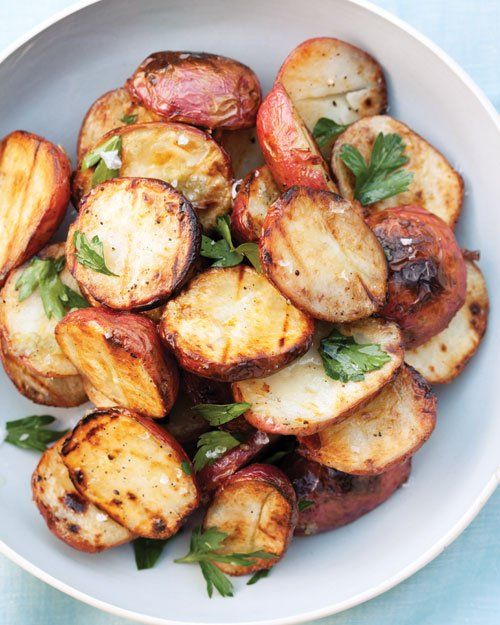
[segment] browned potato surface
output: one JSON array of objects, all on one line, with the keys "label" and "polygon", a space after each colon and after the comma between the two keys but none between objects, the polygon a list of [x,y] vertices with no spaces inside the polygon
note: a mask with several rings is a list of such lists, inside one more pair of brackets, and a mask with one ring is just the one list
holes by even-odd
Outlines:
[{"label": "browned potato surface", "polygon": [[354,412],[343,422],[331,425],[311,437],[300,438],[299,452],[309,459],[344,472],[357,475],[377,475],[399,464],[414,454],[430,436],[436,424],[436,400],[428,385],[418,372],[405,364],[394,381],[389,384],[370,402]]},{"label": "browned potato surface", "polygon": [[236,179],[242,179],[252,170],[264,164],[264,159],[258,142],[256,129],[253,125],[253,127],[236,130],[220,130],[213,133],[214,138],[217,140],[228,154],[230,158],[234,175]]},{"label": "browned potato surface", "polygon": [[240,241],[258,241],[260,236],[265,217],[271,204],[279,197],[280,193],[268,167],[263,166],[250,172],[243,181],[236,195],[231,216],[231,230]]},{"label": "browned potato surface", "polygon": [[162,418],[169,412],[176,398],[178,389],[178,373],[176,365],[163,351],[154,322],[142,316],[129,313],[120,313],[100,308],[86,308],[69,313],[56,327],[56,338],[63,351],[87,380],[89,384],[113,403],[136,411],[143,415],[153,418]]},{"label": "browned potato surface", "polygon": [[245,575],[259,570],[271,568],[284,554],[291,540],[297,520],[297,506],[295,494],[289,480],[282,471],[271,465],[253,464],[239,471],[228,478],[216,492],[204,520],[204,528],[215,527],[228,534],[219,553],[246,553],[258,551],[264,551],[277,557],[268,559],[256,559],[254,564],[250,566],[233,565],[215,562],[216,566],[226,574],[235,575]]},{"label": "browned potato surface", "polygon": [[382,307],[386,296],[387,264],[383,250],[376,238],[350,203],[331,193],[320,190],[301,187],[292,187],[272,205],[265,219],[259,244],[261,261],[264,272],[285,297],[302,310],[315,318],[333,322],[346,322],[370,316]]},{"label": "browned potato surface", "polygon": [[94,411],[82,419],[64,444],[61,454],[73,483],[80,494],[134,534],[144,537],[159,539],[166,539],[177,532],[188,515],[198,506],[199,500],[198,490],[191,471],[189,476],[182,468],[182,462],[190,462],[182,448],[170,434],[150,420],[128,410],[115,408]]},{"label": "browned potato surface", "polygon": [[297,454],[285,458],[280,465],[291,481],[296,493],[298,502],[310,502],[314,504],[299,512],[298,522],[295,531],[296,535],[312,535],[337,528],[352,522],[380,505],[408,480],[411,469],[411,458],[379,475],[361,476],[347,474],[306,459]]},{"label": "browned potato surface", "polygon": [[362,119],[350,126],[336,141],[332,155],[332,169],[337,180],[342,196],[352,201],[354,197],[354,177],[340,158],[342,146],[348,144],[355,146],[368,161],[376,136],[381,132],[385,134],[395,133],[401,136],[406,147],[404,153],[410,161],[403,167],[414,174],[407,191],[364,207],[370,213],[405,204],[418,204],[439,217],[453,228],[459,218],[463,197],[463,182],[461,176],[452,167],[443,155],[430,144],[404,124],[388,116],[375,116]]},{"label": "browned potato surface", "polygon": [[[201,233],[196,216],[191,206],[180,193],[162,181],[143,178],[117,178],[98,185],[83,201],[77,218],[69,228],[66,250],[68,267],[86,294],[110,308],[122,310],[135,310],[155,307],[163,302],[189,278],[198,255],[201,241]],[[100,272],[79,262],[75,241],[75,233],[82,233],[89,242],[96,236],[102,244],[105,262],[112,275]]]},{"label": "browned potato surface", "polygon": [[9,271],[34,255],[47,243],[64,217],[70,196],[69,179],[71,167],[68,158],[63,150],[41,137],[24,131],[14,131],[0,141],[0,222],[2,226],[0,232],[0,286],[4,283]]},{"label": "browned potato surface", "polygon": [[153,53],[144,60],[127,83],[129,90],[149,109],[169,120],[183,122],[212,129],[217,128],[235,129],[253,126],[261,98],[261,92],[258,79],[250,68],[232,59],[214,54],[191,52],[164,51]]},{"label": "browned potato surface", "polygon": [[357,408],[370,400],[391,380],[403,362],[402,335],[397,325],[377,318],[372,318],[361,321],[335,326],[343,334],[353,336],[359,344],[376,344],[391,357],[380,369],[366,373],[363,380],[344,383],[327,376],[318,350],[322,339],[330,334],[333,326],[318,324],[312,346],[307,353],[280,371],[266,377],[235,382],[232,386],[235,401],[251,403],[251,407],[243,416],[255,427],[266,432],[290,435],[309,435],[323,429],[329,424],[341,421]]},{"label": "browned potato surface", "polygon": [[53,446],[44,452],[32,476],[32,488],[33,498],[49,529],[54,535],[70,546],[78,550],[90,553],[99,552],[120,545],[133,539],[133,535],[128,530],[117,523],[78,493],[70,479],[68,471],[62,460],[60,453],[66,438],[62,438]]},{"label": "browned potato surface", "polygon": [[88,379],[82,377],[83,381],[83,386],[88,399],[96,408],[103,408],[114,407],[118,405],[117,402],[113,401],[107,397],[93,386]]},{"label": "browned potato surface", "polygon": [[489,307],[489,302],[487,290],[483,275],[477,265],[471,261],[466,261],[467,277],[467,289],[465,302],[452,319],[448,327],[425,343],[414,349],[405,352],[405,361],[419,371],[430,384],[447,383],[451,381],[460,374],[478,348],[486,330]]},{"label": "browned potato surface", "polygon": [[235,267],[210,269],[194,278],[182,292],[167,303],[160,325],[160,333],[165,343],[172,349],[183,368],[198,375],[222,381],[232,381],[268,374],[282,367],[308,349],[313,334],[313,323],[311,319],[292,306],[281,295],[264,277],[248,266],[240,265]]}]

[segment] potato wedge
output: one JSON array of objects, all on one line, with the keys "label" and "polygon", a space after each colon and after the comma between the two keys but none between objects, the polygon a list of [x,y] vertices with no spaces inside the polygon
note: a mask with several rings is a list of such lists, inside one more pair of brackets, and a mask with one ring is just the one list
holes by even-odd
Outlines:
[{"label": "potato wedge", "polygon": [[236,195],[231,216],[231,228],[237,239],[241,241],[258,241],[260,236],[265,217],[271,204],[278,199],[280,193],[268,167],[264,166],[250,172],[243,181]]},{"label": "potato wedge", "polygon": [[171,121],[183,122],[211,129],[218,128],[235,129],[253,126],[261,98],[261,90],[257,76],[250,68],[230,58],[212,54],[192,52],[164,51],[154,53],[146,58],[127,82],[127,86],[131,93],[141,101],[145,107]]},{"label": "potato wedge", "polygon": [[70,546],[81,551],[91,553],[99,552],[131,541],[134,537],[127,529],[117,523],[78,493],[70,479],[68,471],[62,460],[60,453],[66,437],[63,437],[53,446],[44,452],[32,476],[32,487],[33,499],[46,522],[49,529],[55,536]]},{"label": "potato wedge", "polygon": [[381,115],[362,119],[351,125],[336,141],[333,149],[331,166],[338,183],[341,195],[348,200],[354,201],[354,177],[343,162],[340,156],[343,144],[349,144],[355,146],[365,158],[369,159],[374,140],[380,132],[386,134],[395,133],[401,136],[406,147],[404,153],[410,161],[403,167],[413,173],[413,179],[406,191],[365,207],[365,213],[370,214],[391,207],[407,204],[419,204],[445,221],[453,229],[461,212],[463,196],[463,182],[460,175],[437,149],[404,124],[388,116]]},{"label": "potato wedge", "polygon": [[285,190],[294,185],[299,185],[337,192],[337,188],[331,179],[327,166],[309,131],[295,109],[286,91],[280,83],[276,83],[271,91],[264,100],[259,110],[257,118],[257,134],[262,153],[275,181]]},{"label": "potato wedge", "polygon": [[102,393],[95,388],[86,378],[82,378],[83,380],[83,386],[88,399],[96,408],[102,408],[115,407],[119,405],[107,397]]},{"label": "potato wedge", "polygon": [[[54,331],[58,321],[54,316],[49,320],[44,309],[39,289],[23,301],[19,301],[19,293],[16,289],[16,283],[27,267],[26,263],[11,272],[0,294],[0,331],[10,353],[19,359],[25,367],[32,371],[36,376],[51,377],[77,376],[78,372],[74,366],[61,350],[55,338]],[[65,251],[65,243],[57,243],[44,248],[40,254],[40,258],[56,258],[64,257]],[[66,266],[59,274],[61,281],[79,294],[79,287]]]},{"label": "potato wedge", "polygon": [[285,474],[272,465],[254,464],[239,471],[228,478],[216,492],[212,502],[206,513],[203,524],[204,528],[215,527],[228,534],[219,553],[248,553],[258,551],[264,551],[277,557],[267,559],[256,559],[255,564],[245,566],[214,562],[216,566],[226,574],[239,576],[270,568],[283,556],[291,541],[297,520],[297,504],[294,490]]},{"label": "potato wedge", "polygon": [[191,281],[185,290],[167,303],[159,328],[164,342],[172,349],[183,368],[198,375],[221,381],[234,381],[267,374],[280,368],[306,351],[311,343],[313,328],[312,320],[287,302],[281,295],[264,277],[248,266],[240,265],[235,267],[211,269],[199,275]]},{"label": "potato wedge", "polygon": [[42,137],[23,131],[16,131],[0,140],[0,222],[2,226],[0,233],[0,287],[4,283],[9,272],[39,251],[48,241],[57,229],[65,214],[70,194],[70,176],[71,166],[68,158],[63,150]]},{"label": "potato wedge", "polygon": [[[162,181],[143,178],[117,178],[101,184],[85,197],[77,218],[70,227],[66,247],[67,264],[69,269],[84,291],[109,308],[123,310],[138,310],[155,307],[164,302],[190,277],[200,249],[201,233],[196,216],[191,206],[180,193]],[[106,264],[112,275],[97,271],[79,261],[75,241],[75,233],[82,233],[90,243],[96,235],[102,244]]]},{"label": "potato wedge", "polygon": [[300,511],[294,535],[312,535],[340,527],[352,522],[380,505],[408,480],[411,469],[411,458],[377,476],[358,476],[346,474],[306,459],[296,453],[281,461],[280,466],[290,479],[296,492],[298,502],[311,502],[312,505]]},{"label": "potato wedge", "polygon": [[21,360],[10,352],[4,340],[0,337],[0,356],[5,372],[20,393],[28,399],[38,404],[59,407],[73,407],[81,405],[88,400],[83,386],[83,381],[80,375],[52,378],[37,375],[26,367]]},{"label": "potato wedge", "polygon": [[163,418],[173,406],[178,390],[178,373],[176,365],[163,351],[154,322],[142,316],[129,313],[120,313],[100,308],[87,308],[71,312],[56,326],[56,338],[63,351],[90,384],[100,393],[116,404],[136,411],[143,415],[153,418]]},{"label": "potato wedge", "polygon": [[214,131],[213,136],[224,149],[230,157],[232,167],[235,179],[242,179],[252,170],[264,164],[264,158],[257,137],[256,126],[237,130],[218,130]]},{"label": "potato wedge", "polygon": [[126,88],[121,87],[107,92],[98,98],[91,106],[84,117],[77,141],[77,155],[79,162],[86,151],[96,145],[102,137],[110,131],[125,125],[129,125],[133,123],[143,123],[161,121],[161,117],[152,111],[146,109],[133,99]]},{"label": "potato wedge", "polygon": [[[193,205],[204,228],[209,229],[213,227],[217,216],[227,213],[231,207],[232,172],[229,157],[214,139],[208,134],[199,129],[183,124],[160,122],[123,126],[110,132],[101,139],[100,144],[112,137],[119,135],[122,139],[120,177],[138,177],[153,178],[165,181],[176,189]],[[73,179],[73,195],[78,201],[92,189],[93,168],[82,171],[80,166]]]},{"label": "potato wedge", "polygon": [[380,369],[366,373],[363,380],[344,383],[326,375],[319,351],[320,341],[331,333],[332,327],[326,324],[318,324],[312,346],[306,354],[282,370],[268,377],[235,382],[232,386],[235,402],[250,402],[251,408],[243,415],[254,427],[269,433],[305,436],[320,431],[330,424],[341,421],[358,407],[366,403],[380,391],[393,377],[403,362],[402,335],[397,325],[380,319],[372,318],[361,321],[335,326],[343,334],[354,337],[359,344],[376,344],[391,357]]},{"label": "potato wedge", "polygon": [[424,378],[431,384],[448,383],[460,374],[477,350],[486,330],[489,307],[489,302],[487,290],[483,275],[477,265],[471,261],[466,261],[467,277],[467,290],[465,303],[453,317],[448,327],[425,343],[416,348],[405,352],[405,361],[421,373]]},{"label": "potato wedge", "polygon": [[386,471],[410,457],[425,443],[432,433],[436,422],[436,399],[428,385],[418,372],[404,364],[393,382],[389,384],[370,402],[350,415],[344,422],[331,425],[312,436],[300,438],[299,452],[307,458],[343,472],[358,475],[376,475]]},{"label": "potato wedge", "polygon": [[264,272],[282,294],[296,306],[313,317],[332,322],[347,322],[370,316],[382,307],[385,300],[387,285],[387,264],[383,249],[371,231],[350,203],[331,193],[316,189],[301,187],[292,187],[272,205],[265,219],[259,245],[261,262]]},{"label": "potato wedge", "polygon": [[92,412],[81,420],[64,444],[61,453],[63,461],[78,492],[86,499],[108,514],[111,518],[138,536],[157,539],[166,539],[178,531],[186,517],[198,506],[199,500],[198,490],[191,471],[189,475],[182,469],[182,462],[190,462],[182,448],[171,435],[152,421],[126,409],[110,408]]}]

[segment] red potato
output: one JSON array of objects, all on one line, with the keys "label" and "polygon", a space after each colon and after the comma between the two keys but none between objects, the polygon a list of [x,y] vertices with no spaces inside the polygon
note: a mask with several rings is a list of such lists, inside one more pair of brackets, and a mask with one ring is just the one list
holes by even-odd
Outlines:
[{"label": "red potato", "polygon": [[252,127],[238,130],[215,130],[213,134],[214,139],[220,144],[230,157],[233,171],[236,179],[242,179],[252,170],[264,164],[264,159],[258,142],[256,129],[253,125]]},{"label": "red potato", "polygon": [[171,121],[179,121],[212,129],[216,128],[235,129],[253,126],[261,98],[261,89],[255,73],[248,67],[232,59],[214,54],[191,52],[162,51],[154,53],[145,59],[127,82],[128,90],[142,102],[144,106]]},{"label": "red potato", "polygon": [[233,210],[231,216],[231,228],[237,239],[241,241],[258,241],[266,215],[271,204],[278,199],[280,193],[268,167],[264,166],[250,172],[243,181],[237,192],[233,205]]},{"label": "red potato", "polygon": [[33,474],[31,483],[32,487],[33,499],[51,532],[58,538],[70,546],[80,551],[91,553],[99,552],[131,541],[135,537],[128,530],[117,523],[78,493],[70,479],[68,470],[59,456],[66,438],[62,438],[53,446],[44,452]]},{"label": "red potato", "polygon": [[399,324],[403,331],[407,348],[418,347],[446,328],[456,313],[464,305],[466,294],[466,269],[461,250],[451,229],[438,217],[419,206],[411,205],[392,208],[370,215],[367,221],[385,251],[389,266],[388,299],[380,314]]},{"label": "red potato", "polygon": [[101,408],[116,407],[118,404],[107,397],[101,392],[94,387],[87,378],[83,378],[83,386],[88,399],[96,408]]},{"label": "red potato", "polygon": [[178,531],[188,515],[196,509],[199,503],[199,493],[192,471],[186,472],[183,468],[183,463],[189,463],[189,459],[172,435],[152,421],[126,409],[109,408],[94,411],[82,419],[64,443],[61,454],[75,488],[86,499],[102,510],[118,523],[136,535],[154,539],[167,539]]},{"label": "red potato", "polygon": [[331,179],[327,166],[312,137],[294,107],[284,88],[280,83],[276,83],[271,91],[264,100],[259,110],[257,118],[257,135],[266,162],[276,182],[284,189],[296,185],[337,192],[337,188]]},{"label": "red potato", "polygon": [[178,372],[175,362],[164,352],[153,321],[142,316],[129,313],[120,313],[101,308],[87,308],[68,313],[56,328],[56,338],[62,350],[79,371],[98,392],[115,404],[134,410],[143,415],[153,418],[163,418],[173,406],[178,390]]},{"label": "red potato", "polygon": [[191,401],[194,405],[199,404],[227,404],[232,403],[232,397],[230,385],[227,383],[201,377],[187,371],[182,371],[181,379],[183,388]]},{"label": "red potato", "polygon": [[41,137],[24,131],[16,131],[3,138],[0,142],[0,222],[2,226],[0,233],[0,287],[4,283],[9,272],[39,251],[48,241],[54,233],[65,215],[70,195],[70,176],[71,166],[68,158],[63,150]]},{"label": "red potato", "polygon": [[239,471],[228,478],[216,492],[211,504],[206,513],[203,524],[204,528],[215,527],[228,534],[219,553],[247,553],[261,550],[274,555],[276,558],[258,559],[250,566],[245,566],[214,562],[219,569],[228,575],[245,575],[259,570],[272,568],[283,556],[291,541],[297,521],[297,505],[295,493],[287,477],[282,471],[271,465],[253,464]]},{"label": "red potato", "polygon": [[312,535],[338,528],[354,521],[383,503],[408,480],[411,469],[411,458],[377,476],[355,476],[332,469],[295,454],[287,457],[280,465],[291,481],[299,502],[312,502],[312,505],[299,512],[298,522],[295,531],[295,535]]},{"label": "red potato", "polygon": [[169,433],[178,441],[189,456],[194,458],[197,448],[197,443],[200,436],[212,428],[203,417],[191,409],[193,404],[189,397],[181,390],[164,426]]}]

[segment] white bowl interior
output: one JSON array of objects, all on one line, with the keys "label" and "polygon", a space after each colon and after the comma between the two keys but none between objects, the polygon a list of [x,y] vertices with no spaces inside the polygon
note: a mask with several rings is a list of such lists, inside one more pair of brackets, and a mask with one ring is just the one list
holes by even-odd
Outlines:
[{"label": "white bowl interior", "polygon": [[[235,599],[207,598],[198,567],[176,565],[171,561],[187,549],[187,532],[168,543],[161,563],[151,571],[136,572],[130,545],[96,556],[80,555],[50,535],[31,501],[29,481],[37,456],[4,444],[0,449],[0,540],[20,557],[93,602],[103,602],[140,615],[150,622],[236,623],[304,620],[333,612],[365,599],[402,579],[450,542],[492,490],[499,461],[500,419],[495,390],[499,369],[495,338],[499,334],[498,290],[494,288],[494,267],[500,260],[497,192],[500,145],[497,126],[476,95],[443,60],[414,36],[374,12],[346,0],[270,1],[212,0],[203,4],[194,0],[110,0],[86,7],[35,36],[0,65],[0,137],[17,128],[33,131],[63,145],[73,158],[80,123],[91,101],[105,91],[121,84],[148,53],[163,49],[203,50],[229,55],[253,67],[267,91],[283,58],[297,43],[311,36],[332,35],[357,44],[377,57],[385,69],[390,85],[390,113],[407,123],[443,151],[464,176],[467,195],[457,236],[464,247],[482,250],[481,267],[489,280],[492,310],[487,338],[471,365],[455,384],[439,390],[439,421],[433,437],[416,457],[411,481],[385,505],[351,525],[331,533],[295,540],[288,554],[267,579],[252,587],[237,579]],[[15,392],[2,371],[0,378],[2,421],[32,414],[80,415],[85,408],[69,411],[45,409],[30,403]]]}]

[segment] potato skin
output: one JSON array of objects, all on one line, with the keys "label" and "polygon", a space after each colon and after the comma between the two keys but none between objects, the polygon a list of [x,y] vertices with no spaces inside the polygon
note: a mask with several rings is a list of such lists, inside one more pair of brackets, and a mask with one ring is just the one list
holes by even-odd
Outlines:
[{"label": "potato skin", "polygon": [[337,186],[332,182],[327,166],[312,137],[297,113],[290,99],[281,83],[276,83],[264,100],[259,110],[257,118],[257,135],[266,162],[276,182],[284,189],[297,185],[337,192]]},{"label": "potato skin", "polygon": [[144,106],[171,121],[179,121],[212,129],[216,128],[237,129],[254,125],[257,112],[261,99],[261,89],[255,73],[248,67],[232,59],[214,54],[189,52],[164,51],[154,53],[145,59],[127,82],[128,90],[142,102]]},{"label": "potato skin", "polygon": [[188,371],[183,370],[181,374],[181,380],[182,386],[187,395],[194,405],[199,404],[228,404],[233,403],[230,384],[198,376]]},{"label": "potato skin", "polygon": [[354,521],[383,503],[400,487],[408,480],[411,469],[411,458],[383,473],[376,476],[355,476],[332,469],[306,459],[297,454],[285,458],[279,465],[291,481],[296,493],[298,501],[312,501],[314,505],[299,512],[295,535],[307,536],[338,528]]},{"label": "potato skin", "polygon": [[453,317],[465,302],[466,290],[466,269],[462,254],[451,229],[438,217],[419,206],[409,205],[387,209],[369,216],[367,221],[385,251],[389,266],[388,299],[381,313],[386,318],[397,322],[404,332],[406,348],[414,348],[424,343],[448,326]]},{"label": "potato skin", "polygon": [[49,241],[64,217],[70,196],[70,178],[71,166],[68,158],[63,150],[40,136],[25,131],[17,130],[0,140],[0,220],[2,224],[2,232],[0,236],[0,287],[4,283],[10,270],[18,266],[35,254]]}]

